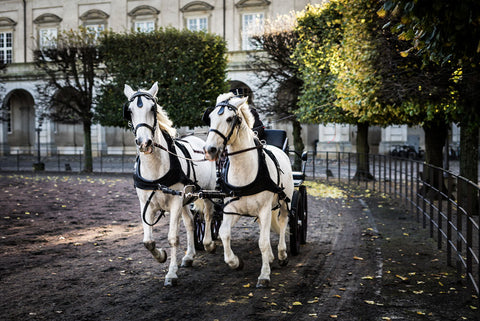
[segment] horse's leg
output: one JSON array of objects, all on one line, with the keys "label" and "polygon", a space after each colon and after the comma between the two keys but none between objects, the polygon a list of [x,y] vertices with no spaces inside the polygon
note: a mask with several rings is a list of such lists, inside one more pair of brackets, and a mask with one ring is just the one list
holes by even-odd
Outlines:
[{"label": "horse's leg", "polygon": [[224,249],[224,261],[228,264],[230,268],[239,270],[243,268],[243,261],[238,257],[234,254],[231,248],[231,229],[235,223],[239,220],[240,216],[236,215],[223,215],[223,220],[219,232],[222,242]]},{"label": "horse's leg", "polygon": [[285,266],[288,264],[288,260],[286,242],[286,232],[288,224],[288,218],[289,214],[287,204],[286,202],[282,202],[282,206],[281,206],[279,216],[276,212],[275,215],[278,215],[278,223],[280,231],[279,232],[278,255],[279,263],[281,266]]},{"label": "horse's leg", "polygon": [[179,226],[182,209],[181,199],[179,197],[177,202],[176,200],[170,200],[170,219],[169,226],[168,239],[170,246],[171,252],[170,259],[170,263],[169,267],[168,272],[165,278],[165,286],[171,286],[176,285],[178,280],[177,273],[178,269],[177,258],[177,250],[179,243]]},{"label": "horse's leg", "polygon": [[261,273],[258,278],[257,287],[259,288],[268,287],[270,280],[270,265],[271,259],[273,255],[271,247],[270,239],[271,217],[271,210],[263,208],[260,212],[258,218],[260,226],[260,234],[258,242],[262,257],[262,264]]},{"label": "horse's leg", "polygon": [[182,260],[182,267],[190,267],[193,263],[193,259],[195,255],[194,236],[194,228],[193,217],[189,208],[189,205],[182,207],[182,216],[184,224],[186,229],[187,239],[187,251],[185,255]]},{"label": "horse's leg", "polygon": [[[155,242],[153,238],[153,227],[145,223],[142,218],[144,234],[143,241],[144,245],[151,253],[156,260],[160,263],[164,263],[167,258],[167,252],[163,249],[158,249]],[[155,212],[151,208],[147,208],[146,215],[146,220],[149,222],[153,222]],[[146,204],[142,203],[141,202],[141,212]]]},{"label": "horse's leg", "polygon": [[203,211],[204,215],[205,223],[205,230],[203,242],[204,247],[206,251],[210,253],[214,253],[216,249],[216,246],[212,238],[212,232],[211,228],[214,212],[214,207],[212,201],[205,199],[203,203],[204,203]]}]

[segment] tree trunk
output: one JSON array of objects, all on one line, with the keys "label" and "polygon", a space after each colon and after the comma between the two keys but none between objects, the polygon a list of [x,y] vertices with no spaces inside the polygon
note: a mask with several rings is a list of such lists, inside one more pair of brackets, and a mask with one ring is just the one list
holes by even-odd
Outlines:
[{"label": "tree trunk", "polygon": [[[302,128],[300,123],[299,121],[295,119],[292,123],[293,129],[293,133],[292,131],[294,147],[295,152],[293,168],[294,171],[301,171],[302,167],[302,161],[300,156],[301,156],[305,147],[301,136],[301,132]],[[298,153],[299,155],[296,154]]]},{"label": "tree trunk", "polygon": [[[479,134],[479,124],[465,120],[465,123],[460,123],[460,177],[461,175],[475,184],[478,184],[478,156]],[[477,189],[472,186],[472,185],[460,180],[458,183],[458,200],[462,207],[469,213],[478,213],[479,204],[478,203],[478,194]]]},{"label": "tree trunk", "polygon": [[[443,151],[448,135],[448,126],[443,122],[432,121],[425,123],[423,127],[425,135],[425,162],[430,165],[437,166],[435,167],[443,168]],[[429,195],[429,198],[435,198],[439,190],[446,193],[446,188],[443,179],[443,175],[438,170],[425,166],[423,173],[423,180],[425,184],[422,191],[424,195]],[[433,188],[429,188],[430,185]]]},{"label": "tree trunk", "polygon": [[366,180],[373,180],[374,178],[370,172],[369,163],[369,156],[368,133],[369,125],[368,121],[363,123],[358,123],[357,126],[356,149],[357,147],[357,167],[356,172],[353,179],[365,181]]},{"label": "tree trunk", "polygon": [[91,122],[87,121],[83,121],[84,139],[84,167],[83,171],[86,172],[92,172],[93,170],[92,148],[91,137]]}]

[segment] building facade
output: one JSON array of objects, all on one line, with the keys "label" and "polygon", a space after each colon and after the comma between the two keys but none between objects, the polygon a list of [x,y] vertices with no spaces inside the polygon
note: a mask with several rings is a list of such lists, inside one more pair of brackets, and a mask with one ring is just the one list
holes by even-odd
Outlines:
[{"label": "building facade", "polygon": [[[33,63],[33,49],[51,45],[52,41],[60,30],[75,29],[79,26],[84,26],[94,31],[111,30],[116,32],[135,31],[146,31],[168,26],[193,30],[203,30],[220,35],[226,40],[228,49],[228,78],[232,88],[242,88],[252,93],[255,100],[256,82],[253,72],[249,70],[246,63],[248,51],[253,50],[249,41],[249,33],[253,30],[262,30],[264,22],[286,14],[304,9],[307,4],[317,4],[325,0],[208,0],[202,1],[180,0],[0,0],[0,59],[9,64],[6,71],[1,75],[2,83],[0,87],[3,107],[6,111],[4,121],[0,122],[0,155],[13,154],[35,154],[39,145],[42,155],[63,154],[77,154],[83,151],[83,130],[81,125],[76,125],[57,123],[48,119],[42,120],[38,114],[41,107],[37,98],[36,86],[41,85],[44,80],[35,69]],[[303,134],[305,143],[310,151],[316,145],[320,149],[324,148],[339,151],[351,151],[354,131],[350,126],[337,125],[325,126],[317,126],[310,125],[304,127]],[[131,134],[123,129],[103,127],[95,124],[92,129],[92,146],[94,154],[103,151],[109,154],[136,153]],[[395,138],[394,131],[390,130],[391,136],[382,129],[381,140],[386,143],[384,149],[388,149],[388,142]],[[406,142],[406,127],[402,127],[401,142]],[[289,129],[287,125],[272,123],[273,127]]]}]

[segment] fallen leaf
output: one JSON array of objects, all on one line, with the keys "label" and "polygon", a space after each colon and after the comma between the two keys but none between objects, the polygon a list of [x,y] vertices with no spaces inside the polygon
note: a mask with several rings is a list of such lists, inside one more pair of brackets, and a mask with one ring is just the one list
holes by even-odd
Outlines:
[{"label": "fallen leaf", "polygon": [[354,256],[353,259],[356,260],[364,260],[362,257]]},{"label": "fallen leaf", "polygon": [[365,300],[364,302],[371,305],[375,304],[375,301],[369,300]]},{"label": "fallen leaf", "polygon": [[297,301],[296,301],[291,304],[294,306],[300,306],[303,304],[301,302]]},{"label": "fallen leaf", "polygon": [[403,277],[403,276],[397,274],[396,277],[402,279],[400,280],[405,281],[409,279],[407,277]]},{"label": "fallen leaf", "polygon": [[375,278],[372,276],[365,276],[361,278],[364,279],[370,279],[370,280]]}]

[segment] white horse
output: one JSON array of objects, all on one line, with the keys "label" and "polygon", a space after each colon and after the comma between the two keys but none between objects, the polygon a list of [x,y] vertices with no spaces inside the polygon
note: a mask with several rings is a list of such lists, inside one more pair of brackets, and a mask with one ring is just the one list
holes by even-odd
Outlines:
[{"label": "white horse", "polygon": [[[217,160],[226,148],[228,158],[228,162],[224,169],[223,176],[224,183],[222,190],[233,193],[231,197],[225,198],[225,203],[223,221],[219,232],[224,248],[224,260],[233,269],[240,269],[244,266],[242,260],[233,253],[230,243],[231,239],[231,229],[242,215],[253,216],[257,218],[260,227],[259,246],[262,256],[262,264],[261,273],[258,278],[257,287],[265,287],[269,285],[270,279],[270,264],[274,259],[270,239],[270,228],[279,234],[278,257],[280,265],[286,265],[288,261],[285,236],[288,222],[288,203],[292,198],[294,187],[290,160],[285,152],[274,146],[263,146],[256,141],[255,133],[251,130],[254,120],[247,103],[247,98],[239,98],[230,93],[220,95],[217,99],[217,104],[206,120],[211,125],[204,149],[206,158],[212,160]],[[275,162],[269,154],[274,154]]]},{"label": "white horse", "polygon": [[[199,138],[191,136],[178,140],[174,139],[176,132],[163,108],[157,104],[156,97],[158,86],[156,82],[149,90],[140,90],[136,92],[129,86],[125,84],[124,93],[128,100],[123,109],[125,119],[131,122],[138,151],[134,180],[142,214],[144,234],[143,243],[158,262],[162,263],[166,261],[167,255],[165,250],[157,248],[152,234],[155,221],[155,215],[159,210],[162,214],[166,211],[170,213],[168,240],[171,247],[170,264],[165,280],[165,286],[177,284],[177,248],[179,244],[179,221],[182,216],[187,233],[187,251],[182,260],[182,266],[191,266],[195,255],[193,218],[188,204],[184,204],[182,197],[169,194],[168,191],[182,191],[185,185],[196,184],[201,189],[215,189],[216,173],[215,164],[201,160],[205,157],[201,151],[204,141]],[[199,210],[203,210],[205,221],[205,234],[203,243],[206,250],[212,253],[215,248],[210,229],[213,212],[213,205],[209,200],[196,201],[195,205]]]}]

